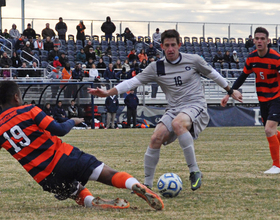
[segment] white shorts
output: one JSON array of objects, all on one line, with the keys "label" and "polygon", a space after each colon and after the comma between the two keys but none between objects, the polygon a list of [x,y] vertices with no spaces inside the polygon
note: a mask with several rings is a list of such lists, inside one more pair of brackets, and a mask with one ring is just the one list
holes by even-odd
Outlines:
[{"label": "white shorts", "polygon": [[204,130],[207,126],[209,122],[209,116],[207,112],[207,108],[199,106],[191,105],[187,105],[176,108],[168,109],[162,117],[158,123],[162,122],[167,128],[170,133],[170,135],[169,140],[164,143],[164,145],[171,143],[176,140],[177,136],[174,132],[173,130],[172,123],[173,119],[180,113],[184,113],[188,115],[191,118],[192,122],[192,127],[190,131],[190,132],[194,139],[198,139],[197,138],[200,132]]}]

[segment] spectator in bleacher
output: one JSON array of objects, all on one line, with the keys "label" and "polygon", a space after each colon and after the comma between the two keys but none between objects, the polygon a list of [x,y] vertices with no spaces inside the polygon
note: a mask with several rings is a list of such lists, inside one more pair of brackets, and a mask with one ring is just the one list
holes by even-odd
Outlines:
[{"label": "spectator in bleacher", "polygon": [[148,58],[147,53],[146,55],[144,48],[143,50],[142,48],[139,54],[138,53],[138,58],[140,63],[145,59],[147,62]]},{"label": "spectator in bleacher", "polygon": [[60,56],[59,57],[59,62],[60,62],[62,67],[65,67],[65,65],[68,61],[69,63],[69,61],[65,53],[66,52],[61,52]]},{"label": "spectator in bleacher", "polygon": [[116,69],[122,69],[122,66],[120,58],[119,60],[118,58],[116,62],[113,66],[113,68]]},{"label": "spectator in bleacher", "polygon": [[[99,61],[96,66],[97,68],[98,69],[106,69],[107,67],[102,58],[100,58]],[[103,78],[105,70],[98,70],[101,75]]]},{"label": "spectator in bleacher", "polygon": [[63,22],[63,18],[61,16],[59,19],[59,22],[56,24],[55,29],[58,33],[59,39],[66,40],[65,35],[66,37],[67,27],[67,26],[65,22]]},{"label": "spectator in bleacher", "polygon": [[4,32],[2,34],[3,37],[7,39],[10,39],[11,38],[6,28],[5,30],[4,28]]},{"label": "spectator in bleacher", "polygon": [[34,42],[34,50],[38,50],[39,52],[39,54],[41,54],[41,50],[44,50],[44,43],[39,35],[38,40],[37,38]]},{"label": "spectator in bleacher", "polygon": [[122,67],[122,70],[117,72],[116,72],[115,76],[118,81],[122,79],[126,79],[127,77],[126,72],[126,68],[124,67]]},{"label": "spectator in bleacher", "polygon": [[102,55],[102,50],[101,52],[100,47],[101,46],[97,45],[95,51],[95,55],[99,57],[103,56]]},{"label": "spectator in bleacher", "polygon": [[72,71],[72,79],[75,79],[81,81],[83,77],[83,72],[78,63],[76,63],[74,69]]},{"label": "spectator in bleacher", "polygon": [[86,59],[88,62],[90,57],[94,60],[96,60],[96,57],[93,47],[91,47],[90,46],[89,51],[90,52],[86,53]]},{"label": "spectator in bleacher", "polygon": [[145,69],[148,65],[146,58],[145,60],[144,58],[140,64],[140,68],[142,69]]},{"label": "spectator in bleacher", "polygon": [[18,71],[17,76],[20,77],[27,77],[27,74],[29,77],[28,73],[28,70],[26,70],[27,66],[27,63],[26,62],[22,62],[22,64],[21,68],[18,69]]},{"label": "spectator in bleacher", "polygon": [[131,68],[129,64],[129,60],[127,59],[126,58],[122,66],[123,67],[125,67],[127,72],[130,71]]},{"label": "spectator in bleacher", "polygon": [[62,47],[62,43],[60,39],[59,40],[59,36],[55,36],[54,40],[53,41],[53,45],[58,47],[59,51]]},{"label": "spectator in bleacher", "polygon": [[112,40],[112,34],[115,32],[116,28],[115,24],[112,22],[110,17],[109,16],[106,18],[106,22],[103,23],[101,27],[101,29],[105,34],[105,39],[108,43],[109,42]]},{"label": "spectator in bleacher", "polygon": [[54,44],[54,49],[53,50],[49,52],[49,56],[48,59],[49,61],[53,61],[55,59],[53,58],[57,56],[60,57],[60,52],[57,46],[55,45]]},{"label": "spectator in bleacher", "polygon": [[51,107],[50,103],[46,103],[43,109],[43,110],[46,114],[47,115],[51,117],[53,117],[53,111]]},{"label": "spectator in bleacher", "polygon": [[89,61],[86,61],[86,66],[87,68],[91,68],[93,66],[91,65],[95,63],[95,62],[90,56]]},{"label": "spectator in bleacher", "polygon": [[160,43],[161,41],[161,33],[159,32],[159,28],[156,28],[156,32],[154,34],[153,32],[152,38],[155,46],[155,42]]},{"label": "spectator in bleacher", "polygon": [[157,57],[153,60],[156,61],[161,59],[161,57],[160,53],[157,53],[156,56]]},{"label": "spectator in bleacher", "polygon": [[249,52],[249,48],[250,48],[254,46],[254,42],[252,36],[253,35],[249,35],[249,37],[245,44],[245,49],[246,47]]},{"label": "spectator in bleacher", "polygon": [[59,57],[57,56],[55,56],[53,62],[53,67],[57,68],[55,67],[59,66],[62,67],[62,65],[59,60]]},{"label": "spectator in bleacher", "polygon": [[134,61],[130,62],[130,68],[134,68],[136,63],[138,63],[137,60],[132,60]]},{"label": "spectator in bleacher", "polygon": [[30,42],[28,41],[26,41],[26,43],[22,50],[22,54],[21,55],[24,59],[28,61],[32,61],[33,60],[32,56],[34,55],[32,51],[32,48],[30,46]]},{"label": "spectator in bleacher", "polygon": [[106,79],[108,81],[111,79],[115,79],[115,72],[113,66],[112,62],[111,64],[110,62],[109,65],[106,69],[103,76],[105,80]]},{"label": "spectator in bleacher", "polygon": [[221,66],[224,61],[222,52],[221,52],[219,49],[217,53],[214,57],[213,60],[214,64],[216,62],[221,64]]},{"label": "spectator in bleacher", "polygon": [[233,54],[231,56],[231,61],[232,63],[236,63],[237,65],[237,67],[238,69],[239,59],[236,51],[233,51]]},{"label": "spectator in bleacher", "polygon": [[66,113],[67,112],[63,109],[62,104],[62,103],[63,102],[59,101],[58,102],[54,109],[54,119],[58,121],[59,123],[64,122],[68,120]]},{"label": "spectator in bleacher", "polygon": [[[30,42],[30,46],[31,50],[34,50],[34,41],[32,37],[29,37],[28,40]],[[36,39],[35,38],[35,40],[36,40]]]},{"label": "spectator in bleacher", "polygon": [[84,52],[87,54],[89,52],[89,48],[94,47],[92,45],[92,41],[90,40],[88,40],[87,44],[84,48]]},{"label": "spectator in bleacher", "polygon": [[[106,125],[105,129],[109,129],[111,123],[111,128],[114,129],[115,127],[115,120],[117,111],[119,107],[119,103],[118,99],[116,95],[112,95],[114,96],[108,96],[105,101],[105,105],[107,112],[106,117],[107,115]],[[117,129],[119,128],[117,127],[116,127]]]},{"label": "spectator in bleacher", "polygon": [[155,61],[154,57],[149,57],[148,60],[148,65],[153,62]]},{"label": "spectator in bleacher", "polygon": [[[63,78],[62,82],[66,82],[70,80],[71,78],[72,80],[72,71],[70,65],[70,63],[66,63],[65,66],[62,71],[62,80]],[[72,90],[71,86],[66,86],[66,88],[64,90],[64,98],[70,98],[72,95]]]},{"label": "spectator in bleacher", "polygon": [[139,74],[142,70],[141,71],[140,67],[138,63],[135,63],[134,67],[130,69],[131,70],[127,72],[127,79],[133,78],[134,77]]},{"label": "spectator in bleacher", "polygon": [[136,54],[136,52],[134,48],[132,48],[130,52],[127,57],[128,57],[129,62],[133,62],[134,60],[138,60],[138,58]]},{"label": "spectator in bleacher", "polygon": [[146,53],[149,59],[151,57],[155,58],[157,53],[156,49],[153,44],[152,41],[150,44],[149,42],[149,47],[147,48]]},{"label": "spectator in bleacher", "polygon": [[[10,70],[9,69],[5,69],[5,71],[4,69],[2,73],[3,79],[9,78],[11,73],[10,74]],[[9,66],[7,65],[5,65],[4,68],[9,68]]]},{"label": "spectator in bleacher", "polygon": [[89,77],[93,79],[94,81],[99,82],[100,80],[100,76],[98,70],[97,71],[96,66],[93,62],[91,69],[89,71]]},{"label": "spectator in bleacher", "polygon": [[77,32],[76,38],[77,40],[81,40],[84,48],[85,33],[85,30],[86,28],[83,22],[83,20],[80,20],[80,23],[76,26]]},{"label": "spectator in bleacher", "polygon": [[12,27],[13,28],[9,30],[9,34],[12,39],[16,40],[20,38],[21,36],[19,32],[16,28],[17,28],[16,24],[13,24]]},{"label": "spectator in bleacher", "polygon": [[76,57],[76,61],[84,63],[87,61],[86,56],[86,55],[83,48],[82,47],[78,53],[77,53]]},{"label": "spectator in bleacher", "polygon": [[0,67],[4,68],[6,66],[10,67],[11,65],[12,67],[12,62],[11,58],[7,55],[7,52],[3,52],[3,54],[0,61]]},{"label": "spectator in bleacher", "polygon": [[41,70],[38,70],[38,65],[36,61],[33,61],[32,64],[32,70],[30,70],[28,71],[29,77],[41,77]]},{"label": "spectator in bleacher", "polygon": [[227,50],[224,55],[223,57],[223,61],[229,64],[230,64],[231,61],[230,52]]},{"label": "spectator in bleacher", "polygon": [[[47,77],[47,78],[55,80],[61,79],[62,78],[62,74],[60,66],[57,66],[56,68],[51,71]],[[59,85],[51,85],[51,88],[52,98],[55,98],[59,89]]]},{"label": "spectator in bleacher", "polygon": [[53,29],[51,29],[49,23],[46,23],[46,27],[42,30],[42,35],[43,39],[47,39],[45,38],[50,37],[51,39],[55,37],[56,34],[55,33]]},{"label": "spectator in bleacher", "polygon": [[27,24],[27,30],[26,28],[23,32],[23,36],[24,35],[29,39],[31,37],[34,39],[36,39],[36,33],[34,29],[32,28],[30,23]]},{"label": "spectator in bleacher", "polygon": [[53,42],[52,42],[50,37],[48,36],[47,36],[45,41],[44,44],[44,49],[49,52],[49,51],[53,50],[54,46]]},{"label": "spectator in bleacher", "polygon": [[71,102],[69,106],[68,107],[68,118],[70,119],[74,117],[78,117],[78,106],[76,106],[75,101],[76,100],[71,100]]},{"label": "spectator in bleacher", "polygon": [[17,53],[14,51],[12,57],[11,56],[12,63],[12,67],[17,68],[19,68],[22,64],[21,60]]},{"label": "spectator in bleacher", "polygon": [[25,36],[24,35],[20,35],[22,36],[16,40],[15,45],[15,50],[18,52],[20,52],[23,48],[25,45]]},{"label": "spectator in bleacher", "polygon": [[124,33],[120,35],[123,37],[124,37],[124,41],[126,42],[128,40],[132,41],[134,45],[135,41],[136,43],[135,37],[128,27],[126,27]]}]

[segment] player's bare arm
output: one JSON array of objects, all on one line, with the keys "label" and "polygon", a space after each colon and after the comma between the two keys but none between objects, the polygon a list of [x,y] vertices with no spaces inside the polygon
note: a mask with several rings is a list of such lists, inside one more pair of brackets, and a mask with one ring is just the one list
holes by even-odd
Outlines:
[{"label": "player's bare arm", "polygon": [[94,89],[92,88],[88,88],[88,93],[92,95],[94,95],[100,97],[105,97],[115,95],[119,94],[118,93],[118,92],[116,88],[113,88],[109,90],[105,90],[98,88]]},{"label": "player's bare arm", "polygon": [[232,88],[232,94],[230,90],[231,90],[229,86],[228,85],[225,89],[226,91],[230,93],[230,94],[225,95],[223,99],[222,99],[220,104],[221,104],[222,107],[225,107],[228,101],[230,96],[234,99],[242,103],[243,102],[242,99],[242,94],[237,90],[233,90]]}]

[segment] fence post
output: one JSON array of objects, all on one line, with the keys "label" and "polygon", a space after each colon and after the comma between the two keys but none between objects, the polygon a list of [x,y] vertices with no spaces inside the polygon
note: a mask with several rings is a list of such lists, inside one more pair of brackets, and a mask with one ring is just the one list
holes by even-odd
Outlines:
[{"label": "fence post", "polygon": [[93,20],[91,23],[91,36],[90,39],[93,35]]}]

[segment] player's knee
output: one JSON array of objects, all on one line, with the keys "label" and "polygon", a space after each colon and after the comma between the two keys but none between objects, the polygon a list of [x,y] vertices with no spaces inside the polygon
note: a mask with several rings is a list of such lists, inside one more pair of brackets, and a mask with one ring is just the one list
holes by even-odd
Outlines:
[{"label": "player's knee", "polygon": [[271,137],[271,136],[275,135],[276,131],[275,133],[275,129],[273,129],[270,127],[265,127],[265,133],[267,137]]},{"label": "player's knee", "polygon": [[185,121],[180,118],[175,118],[172,122],[172,126],[173,130],[175,133],[175,134],[179,135],[181,133],[187,131],[185,130],[189,130],[188,127],[191,127],[191,124],[189,124]]},{"label": "player's knee", "polygon": [[151,142],[153,145],[158,144],[162,144],[164,135],[163,135],[159,133],[156,133],[156,132],[152,135],[151,140]]}]

